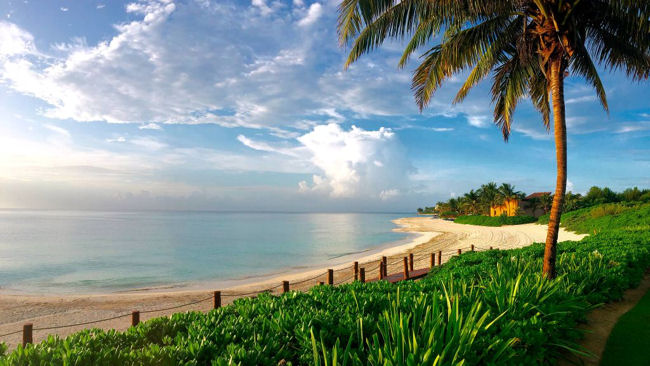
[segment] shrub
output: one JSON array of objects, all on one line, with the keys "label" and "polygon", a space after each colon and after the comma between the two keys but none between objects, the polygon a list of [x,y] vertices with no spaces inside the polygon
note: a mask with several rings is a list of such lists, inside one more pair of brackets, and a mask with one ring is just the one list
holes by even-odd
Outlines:
[{"label": "shrub", "polygon": [[[613,203],[611,204],[604,204],[585,208],[563,214],[561,218],[561,226],[565,227],[566,229],[580,233],[591,233],[608,231],[625,228],[645,228],[650,230],[650,203],[639,204],[637,203]],[[539,218],[538,223],[543,224],[548,224],[549,216],[546,215]]]},{"label": "shrub", "polygon": [[530,223],[537,221],[536,217],[530,216],[496,216],[494,217],[478,215],[473,215],[469,216],[460,216],[455,219],[454,222],[461,224],[477,225],[484,226],[492,226],[496,227],[506,225],[516,225]]}]

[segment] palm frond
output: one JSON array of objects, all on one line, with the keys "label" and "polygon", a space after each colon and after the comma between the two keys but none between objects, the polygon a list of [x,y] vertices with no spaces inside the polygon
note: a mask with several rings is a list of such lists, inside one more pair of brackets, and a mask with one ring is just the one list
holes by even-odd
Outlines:
[{"label": "palm frond", "polygon": [[526,93],[529,89],[529,83],[531,76],[533,76],[532,68],[528,65],[520,63],[519,56],[515,54],[508,61],[496,68],[492,90],[492,99],[495,104],[494,113],[494,120],[496,125],[501,128],[502,134],[505,141],[509,139],[514,111],[518,102]]}]

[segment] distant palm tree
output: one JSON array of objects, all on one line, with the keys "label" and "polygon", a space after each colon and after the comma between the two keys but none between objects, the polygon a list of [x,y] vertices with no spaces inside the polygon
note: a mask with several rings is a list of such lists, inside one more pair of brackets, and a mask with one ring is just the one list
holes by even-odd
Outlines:
[{"label": "distant palm tree", "polygon": [[466,208],[467,213],[474,214],[476,214],[480,212],[480,197],[478,193],[474,190],[472,189],[467,193],[463,196],[464,200],[464,204]]},{"label": "distant palm tree", "polygon": [[541,201],[541,206],[544,211],[544,214],[547,214],[549,210],[551,210],[554,203],[554,200],[552,195],[548,194],[544,194],[539,197],[540,203]]},{"label": "distant palm tree", "polygon": [[489,215],[491,206],[500,205],[502,202],[498,189],[496,182],[490,182],[481,186],[479,190],[480,201],[482,206],[482,211]]},{"label": "distant palm tree", "polygon": [[531,211],[533,216],[537,216],[536,215],[537,210],[542,209],[542,203],[539,197],[533,197],[527,200],[527,202],[528,207]]},{"label": "distant palm tree", "polygon": [[403,68],[412,54],[424,46],[421,62],[414,72],[412,86],[417,104],[422,109],[429,103],[434,93],[446,79],[468,69],[472,69],[454,101],[461,102],[471,89],[487,76],[493,75],[491,94],[495,104],[494,121],[501,129],[505,140],[509,138],[513,114],[519,100],[528,96],[540,112],[545,126],[549,130],[551,117],[550,98],[553,105],[553,119],[557,166],[556,188],[547,233],[543,267],[544,276],[555,278],[556,245],[566,185],[567,161],[564,79],[570,72],[582,78],[592,85],[604,109],[608,110],[605,92],[592,57],[606,68],[623,71],[634,80],[647,79],[650,73],[650,2],[645,0],[404,0],[342,0],[339,9],[339,37],[341,44],[353,43],[345,67],[381,45],[386,38],[410,39],[399,62]]},{"label": "distant palm tree", "polygon": [[460,204],[459,199],[455,198],[450,198],[448,202],[449,211],[455,212],[459,212],[460,208]]},{"label": "distant palm tree", "polygon": [[515,190],[515,186],[512,185],[507,183],[502,183],[500,187],[499,185],[498,191],[500,196],[505,200],[517,199],[518,200],[522,198],[523,198],[523,193]]},{"label": "distant palm tree", "polygon": [[571,192],[567,192],[565,195],[564,201],[563,212],[576,210],[576,209],[580,208],[580,201],[582,197],[581,194],[574,194]]}]

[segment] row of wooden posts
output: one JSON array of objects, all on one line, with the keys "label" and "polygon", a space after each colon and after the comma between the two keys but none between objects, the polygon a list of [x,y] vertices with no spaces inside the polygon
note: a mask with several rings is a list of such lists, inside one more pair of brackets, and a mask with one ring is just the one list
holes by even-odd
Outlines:
[{"label": "row of wooden posts", "polygon": [[[403,258],[403,280],[407,280],[410,278],[409,273],[414,270],[414,256],[412,252],[408,256]],[[23,346],[33,343],[33,323],[26,323],[23,327]],[[362,283],[366,282],[364,267],[359,268],[359,264],[356,260],[353,265],[354,275],[354,281],[358,280]],[[387,257],[383,256],[379,264],[379,281],[387,277]],[[430,267],[435,267],[437,258],[437,264],[439,267],[442,263],[442,251],[438,251],[438,256],[434,253],[430,253]],[[222,306],[221,296],[221,291],[213,291],[213,310]],[[136,327],[140,322],[140,311],[133,311],[131,315],[131,325]],[[334,285],[334,269],[327,269],[327,285]],[[290,291],[290,285],[289,281],[282,281],[282,293],[286,293]],[[462,249],[457,249],[457,254],[462,255]],[[475,249],[472,243],[471,248],[472,253]],[[318,285],[325,285],[322,281]],[[490,246],[490,251],[494,248]]]}]

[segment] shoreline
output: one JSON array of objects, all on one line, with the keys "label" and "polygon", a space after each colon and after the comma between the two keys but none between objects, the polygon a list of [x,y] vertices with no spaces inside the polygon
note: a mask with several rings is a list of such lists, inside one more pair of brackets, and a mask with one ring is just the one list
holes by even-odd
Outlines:
[{"label": "shoreline", "polygon": [[[531,224],[497,227],[464,225],[429,217],[410,217],[393,220],[398,226],[395,231],[414,234],[401,241],[383,244],[365,251],[337,258],[326,266],[291,270],[261,278],[250,278],[225,286],[216,287],[214,282],[193,288],[157,289],[132,292],[117,292],[81,295],[33,295],[0,293],[0,335],[20,331],[24,323],[34,323],[34,329],[65,326],[54,330],[34,330],[34,342],[40,342],[51,334],[65,336],[86,328],[95,328],[125,330],[130,326],[130,315],[133,310],[141,311],[141,321],[178,312],[193,311],[208,312],[212,307],[212,291],[222,290],[221,305],[226,305],[241,297],[247,297],[272,286],[271,293],[276,295],[282,293],[282,281],[290,281],[290,291],[305,291],[322,281],[326,281],[324,272],[328,267],[333,269],[333,281],[335,285],[353,282],[352,261],[359,261],[359,267],[366,269],[366,279],[378,278],[379,260],[382,256],[388,257],[388,274],[402,271],[402,257],[414,253],[415,261],[414,269],[429,268],[429,253],[443,251],[442,264],[455,255],[456,249],[461,248],[465,250],[474,244],[478,251],[492,246],[496,249],[507,249],[516,248],[543,241],[546,234],[546,226]],[[21,343],[22,336],[19,332],[0,339],[12,348]],[[578,240],[585,236],[560,230],[559,240]]]},{"label": "shoreline", "polygon": [[89,297],[95,297],[119,295],[158,295],[170,293],[176,293],[180,294],[210,291],[217,289],[225,290],[246,289],[283,281],[300,281],[330,269],[337,271],[349,267],[354,261],[365,262],[407,251],[431,240],[441,233],[431,232],[408,231],[398,222],[405,219],[410,219],[415,217],[406,217],[390,221],[397,226],[391,231],[408,234],[405,238],[376,245],[363,250],[338,256],[321,262],[302,266],[296,266],[280,268],[269,272],[261,273],[238,278],[214,280],[200,280],[126,289],[104,290],[72,293],[64,292],[32,292],[9,288],[0,288],[0,296],[11,296],[43,298],[75,298],[80,296]]}]

